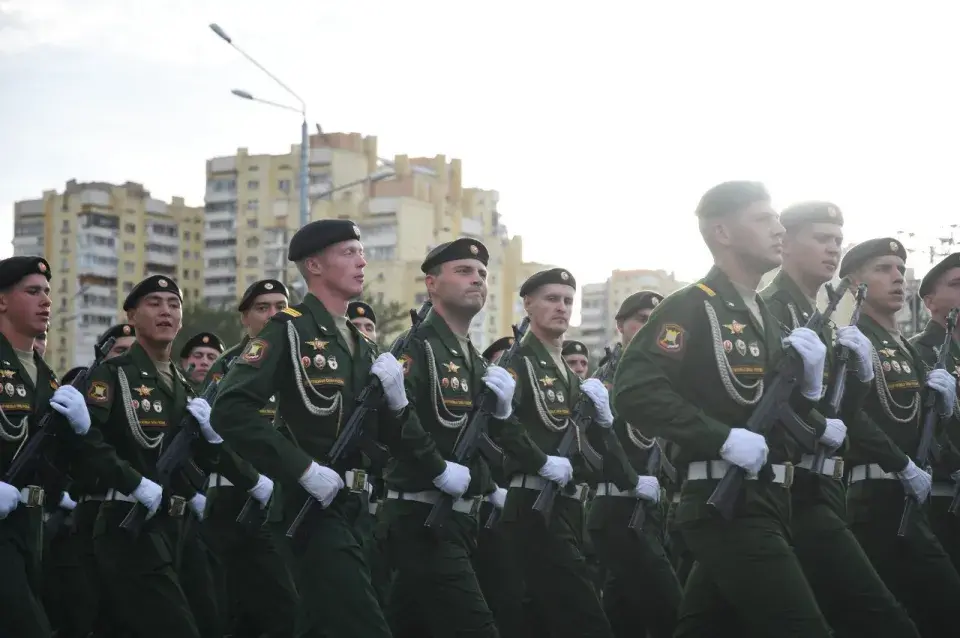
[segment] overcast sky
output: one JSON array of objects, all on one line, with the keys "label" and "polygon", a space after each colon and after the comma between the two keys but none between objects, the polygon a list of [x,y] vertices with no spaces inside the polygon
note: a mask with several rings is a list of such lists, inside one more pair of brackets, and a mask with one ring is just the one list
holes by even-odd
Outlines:
[{"label": "overcast sky", "polygon": [[958,81],[960,11],[947,3],[913,1],[909,12],[881,9],[879,3],[847,2],[748,2],[545,1],[333,0],[0,0],[0,257],[11,254],[13,202],[63,187],[66,179],[143,182],[159,198],[181,195],[192,205],[202,205],[205,160],[245,146],[255,153],[281,153],[299,139],[298,117],[234,98],[231,87],[281,101],[288,99],[271,81],[207,29],[216,21],[245,49],[305,97],[310,117],[328,130],[378,135],[381,155],[445,156],[463,159],[465,185],[499,190],[501,213],[511,232],[523,235],[527,259],[567,266],[581,282],[602,281],[613,268],[664,268],[693,281],[710,266],[692,212],[703,190],[727,178],[765,180],[779,208],[800,199],[832,199],[844,212],[851,241],[911,229],[927,243],[959,220],[960,104]]}]

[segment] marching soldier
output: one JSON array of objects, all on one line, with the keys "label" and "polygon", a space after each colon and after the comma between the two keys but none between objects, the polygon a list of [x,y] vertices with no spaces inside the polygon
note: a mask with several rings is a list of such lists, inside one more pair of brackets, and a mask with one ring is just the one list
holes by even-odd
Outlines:
[{"label": "marching soldier", "polygon": [[[279,546],[280,540],[265,526],[252,528],[238,524],[237,518],[250,495],[264,508],[269,504],[275,483],[224,447],[220,447],[220,458],[229,455],[230,465],[210,463],[207,489],[208,497],[204,523],[207,538],[223,566],[227,583],[227,607],[237,635],[262,635],[279,638],[293,636],[299,599],[292,576]],[[207,383],[218,383],[249,342],[257,336],[272,317],[288,306],[288,289],[278,280],[266,279],[255,282],[244,293],[238,307],[246,334],[240,343],[226,350],[208,371]],[[276,417],[276,397],[272,397],[259,411],[264,421],[272,427]],[[280,502],[274,506],[279,512]]]},{"label": "marching soldier", "polygon": [[[60,387],[56,377],[35,349],[35,338],[47,330],[50,319],[50,266],[43,258],[22,256],[0,260],[0,379],[3,391],[0,395],[0,468],[6,472],[44,414],[51,408],[64,415],[77,435],[84,435],[90,427],[90,420],[83,407],[82,394],[70,386]],[[29,471],[26,476],[18,477],[16,486],[0,481],[0,634],[26,638],[51,636],[51,628],[41,603],[41,547],[44,494],[43,486],[48,478],[37,471]]]},{"label": "marching soldier", "polygon": [[372,341],[376,342],[377,336],[377,330],[376,326],[377,320],[376,316],[372,307],[366,303],[361,301],[353,301],[348,305],[347,312],[347,317],[358,329]]},{"label": "marching soldier", "polygon": [[[945,319],[951,308],[960,307],[960,253],[952,253],[931,268],[921,281],[918,294],[932,315],[923,332],[909,340],[925,363],[925,369],[932,369],[938,359],[945,337]],[[955,485],[960,479],[960,412],[956,411],[946,423],[947,438],[942,444],[942,457],[934,465],[933,479],[928,514],[932,529],[951,558],[956,569],[960,570],[960,518],[948,511],[954,493]],[[955,334],[946,361],[946,370],[956,377],[960,371],[960,342]]]},{"label": "marching soldier", "polygon": [[[316,499],[293,540],[293,552],[302,566],[295,575],[301,599],[298,635],[337,638],[374,638],[391,636],[376,598],[356,524],[359,516],[367,516],[367,490],[361,455],[357,452],[336,468],[321,465],[349,414],[350,407],[372,373],[382,382],[386,404],[378,412],[383,429],[399,430],[408,411],[401,366],[388,352],[377,356],[377,348],[346,319],[347,302],[362,292],[365,261],[358,227],[349,220],[315,220],[299,230],[291,241],[288,254],[306,281],[308,291],[302,303],[274,315],[256,338],[250,340],[221,383],[214,416],[214,428],[240,457],[284,487],[285,508],[297,513],[307,498]],[[262,418],[258,411],[276,395],[279,415],[287,427],[289,436],[280,433]]]},{"label": "marching soldier", "polygon": [[[762,275],[780,264],[782,229],[763,184],[752,182],[726,182],[706,191],[696,211],[701,232],[716,264],[704,279],[665,298],[625,351],[615,379],[615,406],[619,415],[649,438],[662,437],[679,445],[678,461],[687,468],[675,522],[696,562],[687,582],[675,636],[724,636],[745,633],[759,637],[827,637],[831,634],[789,543],[789,486],[794,452],[785,433],[775,428],[766,437],[743,427],[763,394],[764,378],[783,351],[779,325],[755,291]],[[804,361],[800,389],[790,401],[804,417],[821,396],[825,347],[814,332],[800,327],[784,339]],[[734,465],[748,472],[732,521],[723,520],[707,502],[719,479]]]},{"label": "marching soldier", "polygon": [[[169,494],[153,480],[163,445],[175,436],[180,422],[187,414],[196,419],[206,438],[210,435],[209,406],[203,399],[191,397],[192,389],[171,360],[171,346],[181,326],[182,296],[174,280],[155,274],[136,284],[122,304],[135,331],[136,341],[129,351],[106,361],[91,374],[86,392],[86,402],[93,425],[88,435],[79,439],[74,464],[78,472],[94,481],[105,492],[94,530],[94,550],[108,595],[120,623],[138,636],[201,636],[173,565],[180,521],[185,515],[202,515],[203,500],[181,469],[176,472]],[[132,534],[119,525],[138,502],[149,511],[149,518],[139,534]]]},{"label": "marching soldier", "polygon": [[567,340],[563,342],[561,352],[564,360],[568,367],[582,380],[587,378],[589,370],[589,353],[587,348],[582,342],[573,340]]},{"label": "marching soldier", "polygon": [[180,365],[194,389],[198,390],[202,385],[215,361],[221,356],[224,350],[224,346],[217,335],[209,332],[202,332],[193,336],[185,342],[180,351]]},{"label": "marching soldier", "polygon": [[[827,459],[821,472],[813,471],[814,454],[803,455],[795,471],[794,482],[790,489],[792,504],[792,537],[794,549],[823,612],[837,636],[918,636],[915,626],[881,579],[846,524],[846,491],[843,485],[843,460],[838,456]],[[782,267],[773,282],[760,293],[774,317],[791,330],[802,326],[816,310],[816,299],[819,288],[831,279],[839,266],[843,235],[843,216],[839,209],[829,202],[807,202],[787,208],[781,213],[780,221],[785,230]],[[837,342],[850,350],[851,356],[843,408],[844,414],[854,415],[859,412],[873,379],[872,345],[856,326],[844,326],[837,331]],[[829,449],[843,451],[842,427],[829,418],[825,422],[825,440],[831,436]],[[820,335],[827,348],[827,382],[837,383],[829,377],[832,361],[833,331],[826,325]],[[859,434],[854,424],[849,433],[849,441]],[[830,407],[825,397],[821,402],[824,413]]]},{"label": "marching soldier", "polygon": [[955,635],[954,616],[955,601],[960,599],[960,577],[930,526],[925,507],[917,508],[903,538],[897,534],[904,507],[904,496],[925,502],[931,490],[931,476],[909,457],[918,449],[923,414],[921,396],[924,385],[939,396],[936,409],[948,417],[953,413],[957,381],[945,369],[926,372],[921,357],[899,333],[896,317],[904,302],[903,278],[907,253],[898,240],[881,237],[858,244],[846,253],[840,267],[840,277],[848,276],[855,282],[869,284],[858,327],[870,340],[876,354],[871,358],[875,373],[874,387],[859,415],[863,422],[857,426],[874,434],[851,438],[847,508],[851,528],[885,584],[905,607],[923,638]]},{"label": "marching soldier", "polygon": [[589,487],[581,482],[573,489],[563,489],[557,498],[546,526],[542,515],[531,507],[549,480],[564,488],[574,479],[574,467],[567,457],[555,455],[555,451],[567,428],[576,426],[571,422],[572,410],[583,391],[597,410],[597,419],[607,425],[612,424],[606,389],[595,378],[583,382],[566,366],[561,353],[563,336],[568,328],[576,286],[574,277],[565,269],[556,268],[535,273],[520,288],[525,310],[532,320],[524,338],[518,363],[511,362],[511,373],[519,382],[516,392],[514,417],[504,423],[500,438],[503,449],[515,470],[503,510],[502,523],[514,546],[528,591],[533,597],[537,608],[542,610],[552,637],[608,637],[612,635],[582,555],[583,505]]},{"label": "marching soldier", "polygon": [[[500,507],[507,491],[494,483],[486,460],[478,453],[467,467],[448,460],[469,419],[484,385],[497,396],[496,420],[509,418],[515,381],[502,367],[487,365],[468,338],[470,322],[485,304],[488,254],[486,247],[477,240],[463,238],[435,247],[420,266],[433,307],[402,356],[407,397],[412,401],[408,419],[391,447],[392,459],[385,474],[387,491],[381,514],[389,521],[388,552],[396,571],[390,617],[394,636],[420,635],[408,615],[421,613],[431,636],[500,636],[469,559],[477,540],[477,515],[482,498]],[[438,529],[424,529],[425,518],[444,493],[454,498],[453,511]],[[405,604],[408,597],[413,597],[413,605]]]}]

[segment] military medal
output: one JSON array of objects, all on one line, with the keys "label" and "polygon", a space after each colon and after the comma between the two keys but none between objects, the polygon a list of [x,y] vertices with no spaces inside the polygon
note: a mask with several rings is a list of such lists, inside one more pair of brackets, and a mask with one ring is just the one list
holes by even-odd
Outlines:
[{"label": "military medal", "polygon": [[144,412],[151,412],[151,404],[149,400],[144,398],[141,402],[141,406]]},{"label": "military medal", "polygon": [[557,401],[562,403],[565,401],[563,392],[561,391],[557,391],[556,393],[556,397]]},{"label": "military medal", "polygon": [[747,348],[746,344],[742,339],[738,339],[735,344],[737,351],[741,356],[745,356]]},{"label": "military medal", "polygon": [[467,392],[468,392],[468,384],[467,379],[463,378],[460,383],[462,391]]},{"label": "military medal", "polygon": [[25,386],[21,384],[16,387],[16,394],[20,397],[25,397],[27,393]]},{"label": "military medal", "polygon": [[891,370],[891,366],[890,362],[886,361],[884,361],[881,365],[882,368],[884,372],[890,372]]},{"label": "military medal", "polygon": [[8,382],[4,385],[4,389],[7,394],[12,397],[13,396],[15,392],[15,388],[13,384]]},{"label": "military medal", "polygon": [[441,387],[445,389],[449,387],[450,385],[450,380],[447,378],[443,378],[441,381]]},{"label": "military medal", "polygon": [[[325,358],[322,354],[316,354],[313,359],[314,366],[319,370],[322,370],[325,366],[327,362]],[[332,367],[332,359],[331,362],[331,369]]]},{"label": "military medal", "polygon": [[750,354],[754,357],[759,357],[760,353],[760,349],[758,343],[754,341],[749,344],[749,350]]},{"label": "military medal", "polygon": [[902,362],[901,365],[903,372],[908,374],[911,373],[911,368],[908,364],[907,362]]},{"label": "military medal", "polygon": [[138,409],[140,404],[139,405],[139,401],[135,399],[134,399],[132,400],[131,401],[131,405],[134,410]]},{"label": "military medal", "polygon": [[458,390],[459,388],[460,383],[458,378],[455,377],[451,379],[451,388],[454,390]]},{"label": "military medal", "polygon": [[162,406],[161,401],[157,400],[153,402],[152,406],[154,411],[158,413],[162,413]]},{"label": "military medal", "polygon": [[311,360],[310,357],[306,356],[302,356],[301,361],[302,364],[304,368],[309,368],[311,364]]},{"label": "military medal", "polygon": [[746,328],[746,324],[741,324],[735,320],[728,324],[724,324],[724,327],[728,329],[733,335],[737,335],[743,333],[744,329]]},{"label": "military medal", "polygon": [[328,360],[327,362],[331,370],[337,370],[338,368],[338,363],[335,357],[331,356]]},{"label": "military medal", "polygon": [[551,389],[548,389],[546,395],[547,393],[547,399],[552,402],[556,401],[556,396],[555,392]]},{"label": "military medal", "polygon": [[733,343],[729,340],[725,340],[723,341],[723,345],[724,351],[728,354],[732,353],[733,348]]},{"label": "military medal", "polygon": [[891,364],[895,372],[900,373],[901,369],[900,365],[898,361],[895,360],[891,362]]}]

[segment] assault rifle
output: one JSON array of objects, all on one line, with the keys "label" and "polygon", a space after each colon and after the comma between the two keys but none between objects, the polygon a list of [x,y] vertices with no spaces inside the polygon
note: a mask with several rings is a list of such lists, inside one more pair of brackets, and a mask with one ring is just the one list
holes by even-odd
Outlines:
[{"label": "assault rifle", "polygon": [[[807,450],[814,451],[817,441],[816,431],[801,420],[789,403],[791,396],[800,383],[804,373],[802,360],[796,350],[789,348],[783,355],[762,397],[748,419],[745,428],[752,432],[766,436],[777,423],[781,423],[790,435]],[[728,520],[733,518],[735,506],[747,474],[746,470],[738,466],[730,465],[707,502],[714,507]],[[836,309],[839,302],[850,285],[850,281],[844,277],[834,292],[828,285],[829,303],[823,312],[817,311],[808,320],[805,327],[819,334]]]},{"label": "assault rifle", "polygon": [[[849,348],[836,343],[834,364],[830,377],[832,384],[828,393],[827,411],[826,418],[840,418],[842,403],[846,388],[846,378],[850,354]],[[855,305],[851,317],[849,325],[856,326],[859,320],[863,303],[866,297],[868,286],[862,282],[858,287],[855,296]],[[817,442],[812,470],[817,473],[822,473],[828,449],[823,443]]]},{"label": "assault rifle", "polygon": [[[928,388],[924,400],[923,423],[918,450],[913,460],[917,467],[925,469],[929,466],[931,453],[936,445],[936,430],[939,423],[940,416],[937,410],[938,393]],[[945,369],[947,359],[960,312],[960,308],[953,308],[948,314],[946,320],[946,334],[934,369]],[[919,504],[917,500],[907,494],[905,498],[904,508],[897,534],[900,538],[905,536],[911,517]]]},{"label": "assault rifle", "polygon": [[[477,399],[477,407],[472,413],[469,421],[457,441],[453,451],[453,462],[463,465],[468,465],[478,450],[490,463],[502,463],[502,453],[489,438],[488,429],[489,422],[497,406],[497,396],[489,387],[484,386]],[[434,504],[425,521],[424,526],[430,528],[440,528],[453,510],[454,498],[444,493],[439,501]],[[513,344],[501,355],[500,364],[504,367],[509,367],[519,350],[521,341],[531,321],[528,316],[523,318],[519,327],[513,326]]]},{"label": "assault rifle", "polygon": [[[581,392],[566,430],[557,448],[555,456],[569,457],[577,453],[592,471],[600,471],[602,467],[602,458],[590,445],[586,437],[587,430],[594,420],[591,414],[592,401]],[[548,520],[560,486],[552,481],[547,481],[533,504],[533,509],[539,512]],[[606,365],[595,373],[593,377],[603,382],[610,378],[615,371],[624,347],[619,342],[606,358]]]},{"label": "assault rifle", "polygon": [[[660,446],[658,441],[654,439],[653,444],[648,453],[646,468],[646,475],[651,476],[658,477],[661,470],[663,458],[663,451]],[[638,498],[628,523],[628,528],[635,531],[639,535],[642,531],[645,519],[644,499]]]},{"label": "assault rifle", "polygon": [[[369,415],[377,410],[384,400],[383,388],[379,378],[371,373],[369,381],[356,398],[356,405],[328,453],[325,465],[335,467],[351,452],[358,446],[366,445],[376,447],[376,442],[364,436],[363,427]],[[390,353],[398,359],[403,353],[432,308],[432,304],[429,300],[424,302],[418,311],[410,310],[412,326],[408,332],[393,343]],[[293,538],[317,500],[309,495],[286,533],[287,538]]]}]

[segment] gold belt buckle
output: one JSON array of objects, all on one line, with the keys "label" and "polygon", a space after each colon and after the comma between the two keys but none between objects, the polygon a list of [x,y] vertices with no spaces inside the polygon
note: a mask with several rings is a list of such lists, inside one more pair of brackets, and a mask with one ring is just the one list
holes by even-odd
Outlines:
[{"label": "gold belt buckle", "polygon": [[366,491],[368,483],[367,479],[368,475],[366,471],[354,469],[346,472],[346,477],[349,483],[348,488],[351,493],[361,493]]},{"label": "gold belt buckle", "polygon": [[844,473],[844,461],[842,457],[835,457],[834,460],[835,465],[833,470],[832,477],[835,480],[842,480]]},{"label": "gold belt buckle", "polygon": [[34,485],[29,485],[25,488],[27,491],[27,496],[25,506],[28,507],[39,507],[44,505],[45,499],[45,493],[42,487]]},{"label": "gold belt buckle", "polygon": [[183,516],[185,512],[187,502],[185,497],[175,495],[170,497],[168,507],[168,515],[174,518],[179,518]]},{"label": "gold belt buckle", "polygon": [[794,473],[795,469],[793,464],[789,462],[784,462],[784,478],[783,485],[784,489],[788,489],[792,486],[794,479]]}]

